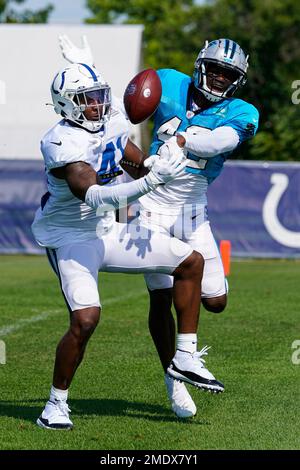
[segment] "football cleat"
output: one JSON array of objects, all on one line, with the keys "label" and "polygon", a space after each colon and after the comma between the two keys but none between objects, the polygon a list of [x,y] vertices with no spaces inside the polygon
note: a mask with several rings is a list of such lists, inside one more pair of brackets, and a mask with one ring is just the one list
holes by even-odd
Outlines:
[{"label": "football cleat", "polygon": [[69,430],[73,428],[73,424],[69,417],[69,412],[71,411],[66,401],[56,400],[55,401],[49,400],[46,405],[41,415],[37,420],[37,425],[43,428],[49,429],[60,430]]},{"label": "football cleat", "polygon": [[188,418],[196,415],[197,409],[195,404],[188,391],[183,383],[173,378],[166,374],[165,377],[165,383],[167,388],[167,392],[169,400],[170,400],[172,409],[178,418]]},{"label": "football cleat", "polygon": [[167,370],[167,373],[174,378],[191,384],[201,389],[217,393],[224,391],[224,386],[221,382],[217,381],[204,365],[205,361],[202,356],[207,355],[207,350],[210,349],[206,346],[200,351],[192,354],[185,351],[177,350],[175,355],[170,365]]}]

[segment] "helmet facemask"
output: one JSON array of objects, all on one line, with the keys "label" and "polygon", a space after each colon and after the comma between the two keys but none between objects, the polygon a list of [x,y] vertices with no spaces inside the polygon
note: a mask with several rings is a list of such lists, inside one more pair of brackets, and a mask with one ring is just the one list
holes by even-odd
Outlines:
[{"label": "helmet facemask", "polygon": [[227,39],[220,39],[210,42],[206,41],[204,48],[200,52],[195,63],[194,77],[194,85],[204,96],[208,100],[212,102],[217,102],[223,99],[231,97],[239,87],[243,86],[246,82],[246,76],[248,65],[248,58],[238,44],[231,40]]},{"label": "helmet facemask", "polygon": [[66,98],[72,101],[74,105],[72,111],[72,113],[69,119],[90,131],[98,131],[103,127],[110,118],[111,104],[111,88],[106,84],[101,84],[88,89],[78,90],[75,93],[67,90],[65,94]]},{"label": "helmet facemask", "polygon": [[223,99],[231,97],[239,87],[243,86],[246,82],[246,76],[242,71],[238,71],[236,68],[214,61],[203,59],[198,62],[195,68],[194,81],[195,87],[200,90],[208,101],[217,102]]}]

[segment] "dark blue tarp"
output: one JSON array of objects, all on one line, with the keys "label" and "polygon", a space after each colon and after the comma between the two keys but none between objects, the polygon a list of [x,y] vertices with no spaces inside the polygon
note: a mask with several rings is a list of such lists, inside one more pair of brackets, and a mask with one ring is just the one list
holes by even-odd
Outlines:
[{"label": "dark blue tarp", "polygon": [[[226,239],[231,240],[233,256],[248,257],[300,257],[300,163],[270,163],[231,161],[226,163],[223,173],[212,184],[209,189],[209,217],[217,240]],[[34,241],[30,228],[35,212],[40,203],[40,199],[46,190],[43,162],[35,160],[0,160],[0,253],[39,253],[43,252]]]},{"label": "dark blue tarp", "polygon": [[221,175],[214,181],[209,189],[209,196],[208,209],[213,231],[217,240],[226,239],[231,240],[233,256],[246,257],[300,257],[300,163],[284,163],[228,161]]},{"label": "dark blue tarp", "polygon": [[41,196],[46,190],[44,166],[43,161],[35,160],[0,160],[0,253],[45,253],[35,242],[30,227],[36,210],[39,205]]}]

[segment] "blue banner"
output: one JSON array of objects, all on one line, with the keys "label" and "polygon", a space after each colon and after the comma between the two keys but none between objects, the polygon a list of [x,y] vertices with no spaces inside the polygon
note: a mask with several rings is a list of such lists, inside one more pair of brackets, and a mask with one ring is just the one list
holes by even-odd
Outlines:
[{"label": "blue banner", "polygon": [[217,240],[226,239],[230,240],[232,244],[232,255],[238,257],[260,257],[289,258],[300,257],[300,163],[285,163],[238,161],[228,161],[221,175],[214,181],[209,189],[208,209],[213,232]]},{"label": "blue banner", "polygon": [[[225,239],[230,240],[232,245],[232,255],[238,257],[268,257],[281,258],[300,257],[300,163],[285,163],[228,161],[221,175],[209,186],[208,201],[208,213],[214,235],[218,241]],[[36,210],[39,206],[41,196],[46,192],[46,186],[43,161],[31,160],[0,160],[0,253],[44,253],[43,249],[39,248],[33,238],[30,227]]]},{"label": "blue banner", "polygon": [[46,192],[46,187],[44,167],[43,161],[33,160],[0,160],[0,253],[25,253],[32,254],[45,252],[36,243],[31,232],[31,224],[33,220],[35,212],[39,205],[42,194]]}]

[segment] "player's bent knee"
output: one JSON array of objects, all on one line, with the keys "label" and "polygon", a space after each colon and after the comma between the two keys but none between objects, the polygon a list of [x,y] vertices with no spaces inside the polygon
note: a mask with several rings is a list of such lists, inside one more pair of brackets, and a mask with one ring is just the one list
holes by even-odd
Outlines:
[{"label": "player's bent knee", "polygon": [[94,331],[96,327],[98,322],[97,322],[89,320],[82,322],[79,326],[80,336],[83,338],[89,337]]},{"label": "player's bent knee", "polygon": [[227,296],[225,295],[221,295],[223,296],[212,298],[202,298],[202,303],[205,309],[213,313],[219,313],[223,312],[226,307],[227,301]]},{"label": "player's bent knee", "polygon": [[204,259],[202,255],[198,252],[197,251],[193,251],[189,257],[182,263],[182,266],[188,267],[190,269],[197,272],[198,273],[203,272],[204,264]]},{"label": "player's bent knee", "polygon": [[194,250],[175,270],[173,273],[174,278],[181,279],[193,278],[195,281],[200,282],[202,278],[204,265],[204,260],[203,256],[199,253]]},{"label": "player's bent knee", "polygon": [[85,340],[91,336],[97,325],[99,321],[100,315],[100,307],[93,307],[91,308],[83,309],[78,311],[74,311],[72,315],[71,322],[71,328],[74,335],[80,339]]}]

